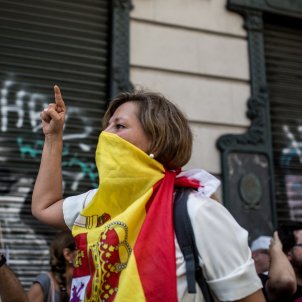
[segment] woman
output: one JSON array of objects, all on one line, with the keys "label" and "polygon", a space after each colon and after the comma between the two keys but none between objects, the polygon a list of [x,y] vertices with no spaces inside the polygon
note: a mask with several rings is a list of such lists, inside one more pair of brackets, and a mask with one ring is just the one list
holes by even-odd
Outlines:
[{"label": "woman", "polygon": [[50,246],[50,265],[51,271],[47,273],[43,273],[37,276],[33,284],[30,288],[28,294],[28,298],[30,302],[64,302],[69,300],[71,289],[71,284],[73,269],[73,263],[77,253],[74,239],[72,235],[69,231],[61,232],[55,236]]},{"label": "woman", "polygon": [[181,173],[181,168],[190,160],[192,145],[192,135],[186,119],[176,107],[160,94],[148,92],[137,92],[121,94],[111,102],[103,120],[103,131],[100,136],[96,154],[96,162],[99,173],[99,188],[80,195],[62,199],[61,159],[63,127],[66,110],[59,88],[55,86],[55,103],[49,105],[41,114],[45,141],[40,168],[33,193],[32,212],[41,221],[56,227],[72,228],[81,258],[81,264],[75,269],[72,288],[76,290],[82,301],[204,301],[199,288],[196,294],[188,294],[184,259],[174,235],[172,211],[175,187],[188,187],[193,189],[188,201],[189,214],[193,227],[199,252],[199,259],[206,279],[214,295],[221,301],[264,302],[260,281],[257,276],[247,243],[247,232],[240,227],[224,207],[210,198],[217,188],[219,181],[203,170],[194,170]]}]

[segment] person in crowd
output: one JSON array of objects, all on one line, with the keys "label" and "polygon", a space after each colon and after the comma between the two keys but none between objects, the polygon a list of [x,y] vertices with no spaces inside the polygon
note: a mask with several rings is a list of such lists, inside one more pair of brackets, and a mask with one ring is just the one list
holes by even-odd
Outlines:
[{"label": "person in crowd", "polygon": [[296,221],[292,221],[280,225],[277,229],[278,233],[274,237],[274,242],[271,248],[271,264],[269,272],[269,278],[265,287],[269,297],[270,301],[302,302],[302,222]]},{"label": "person in crowd", "polygon": [[20,282],[14,273],[9,267],[6,262],[6,260],[5,256],[1,253],[0,254],[0,301],[3,302],[29,302],[29,301],[23,288]]},{"label": "person in crowd", "polygon": [[257,271],[258,275],[263,274],[267,275],[268,273],[270,261],[269,250],[270,245],[272,237],[268,236],[258,236],[251,244],[252,258],[254,259],[256,268],[256,273]]},{"label": "person in crowd", "polygon": [[[263,291],[267,302],[268,301],[288,301],[287,298],[293,294],[296,290],[296,280],[294,271],[287,257],[282,250],[282,244],[279,238],[277,230],[275,231],[269,245],[269,267],[267,267],[267,262],[263,261],[266,265],[262,266],[263,270],[267,269],[267,272],[259,273],[259,276],[263,284]],[[269,237],[263,243],[262,247],[266,247],[268,243]],[[262,242],[257,241],[251,248],[256,246]]]},{"label": "person in crowd", "polygon": [[[258,275],[261,280],[263,285],[265,284],[268,278],[268,274],[270,263],[270,258],[269,251],[271,240],[272,237],[268,236],[260,236],[253,240],[251,244],[252,258],[254,259],[256,271]],[[267,293],[264,285],[263,289],[263,293],[267,301],[268,301]]]},{"label": "person in crowd", "polygon": [[63,198],[61,165],[62,157],[64,118],[66,114],[66,108],[58,86],[54,86],[55,102],[48,105],[41,114],[42,123],[45,139],[41,162],[32,197],[32,214],[42,222],[58,228],[72,229],[78,249],[77,266],[74,271],[72,290],[83,301],[204,301],[200,289],[194,294],[188,293],[186,278],[186,263],[174,236],[173,219],[173,201],[175,188],[182,187],[193,188],[188,200],[188,210],[196,239],[200,264],[212,294],[220,301],[264,302],[264,298],[247,241],[248,234],[237,223],[224,206],[210,198],[219,186],[219,181],[204,170],[196,170],[182,171],[182,167],[190,160],[192,146],[192,134],[187,120],[181,111],[161,94],[147,91],[123,92],[111,101],[103,119],[103,130],[100,134],[96,152],[96,163],[99,174],[99,188],[79,195]]},{"label": "person in crowd", "polygon": [[45,302],[49,301],[58,302],[62,302],[69,301],[71,290],[71,283],[73,271],[73,264],[76,258],[77,253],[76,248],[75,241],[70,231],[64,231],[56,234],[50,245],[50,272],[42,273],[36,277],[28,292],[28,298],[30,302]]}]

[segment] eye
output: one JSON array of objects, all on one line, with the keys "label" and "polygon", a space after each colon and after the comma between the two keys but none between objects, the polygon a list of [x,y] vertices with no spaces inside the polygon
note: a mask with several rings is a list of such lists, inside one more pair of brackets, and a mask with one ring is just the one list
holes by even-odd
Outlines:
[{"label": "eye", "polygon": [[122,129],[127,128],[125,126],[121,124],[117,124],[116,127],[118,129]]}]

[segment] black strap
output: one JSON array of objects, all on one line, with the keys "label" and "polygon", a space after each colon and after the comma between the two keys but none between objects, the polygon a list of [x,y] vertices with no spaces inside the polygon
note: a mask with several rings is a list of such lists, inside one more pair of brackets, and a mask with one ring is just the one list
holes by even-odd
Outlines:
[{"label": "black strap", "polygon": [[196,282],[198,283],[202,291],[204,298],[206,302],[214,302],[212,295],[211,295],[207,284],[202,273],[202,269],[199,264],[198,251],[196,246],[195,239],[192,226],[188,212],[187,206],[187,202],[191,189],[185,188],[181,188],[176,191],[176,195],[174,201],[174,227],[178,243],[183,254],[186,264],[186,272],[188,288],[188,293],[196,293]]}]

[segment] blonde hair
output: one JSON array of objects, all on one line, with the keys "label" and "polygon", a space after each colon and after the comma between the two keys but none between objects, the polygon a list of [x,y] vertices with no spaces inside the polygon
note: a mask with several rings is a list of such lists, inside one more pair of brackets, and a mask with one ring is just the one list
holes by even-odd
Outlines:
[{"label": "blonde hair", "polygon": [[180,168],[188,162],[191,156],[192,148],[192,133],[187,120],[183,113],[172,103],[161,94],[142,90],[139,91],[127,92],[122,93],[116,97],[111,101],[103,119],[103,130],[107,127],[110,119],[118,107],[124,103],[129,102],[133,102],[137,104],[139,108],[139,115],[138,117],[147,136],[151,143],[149,153],[154,154],[154,158],[163,164],[167,169],[175,169]]}]

